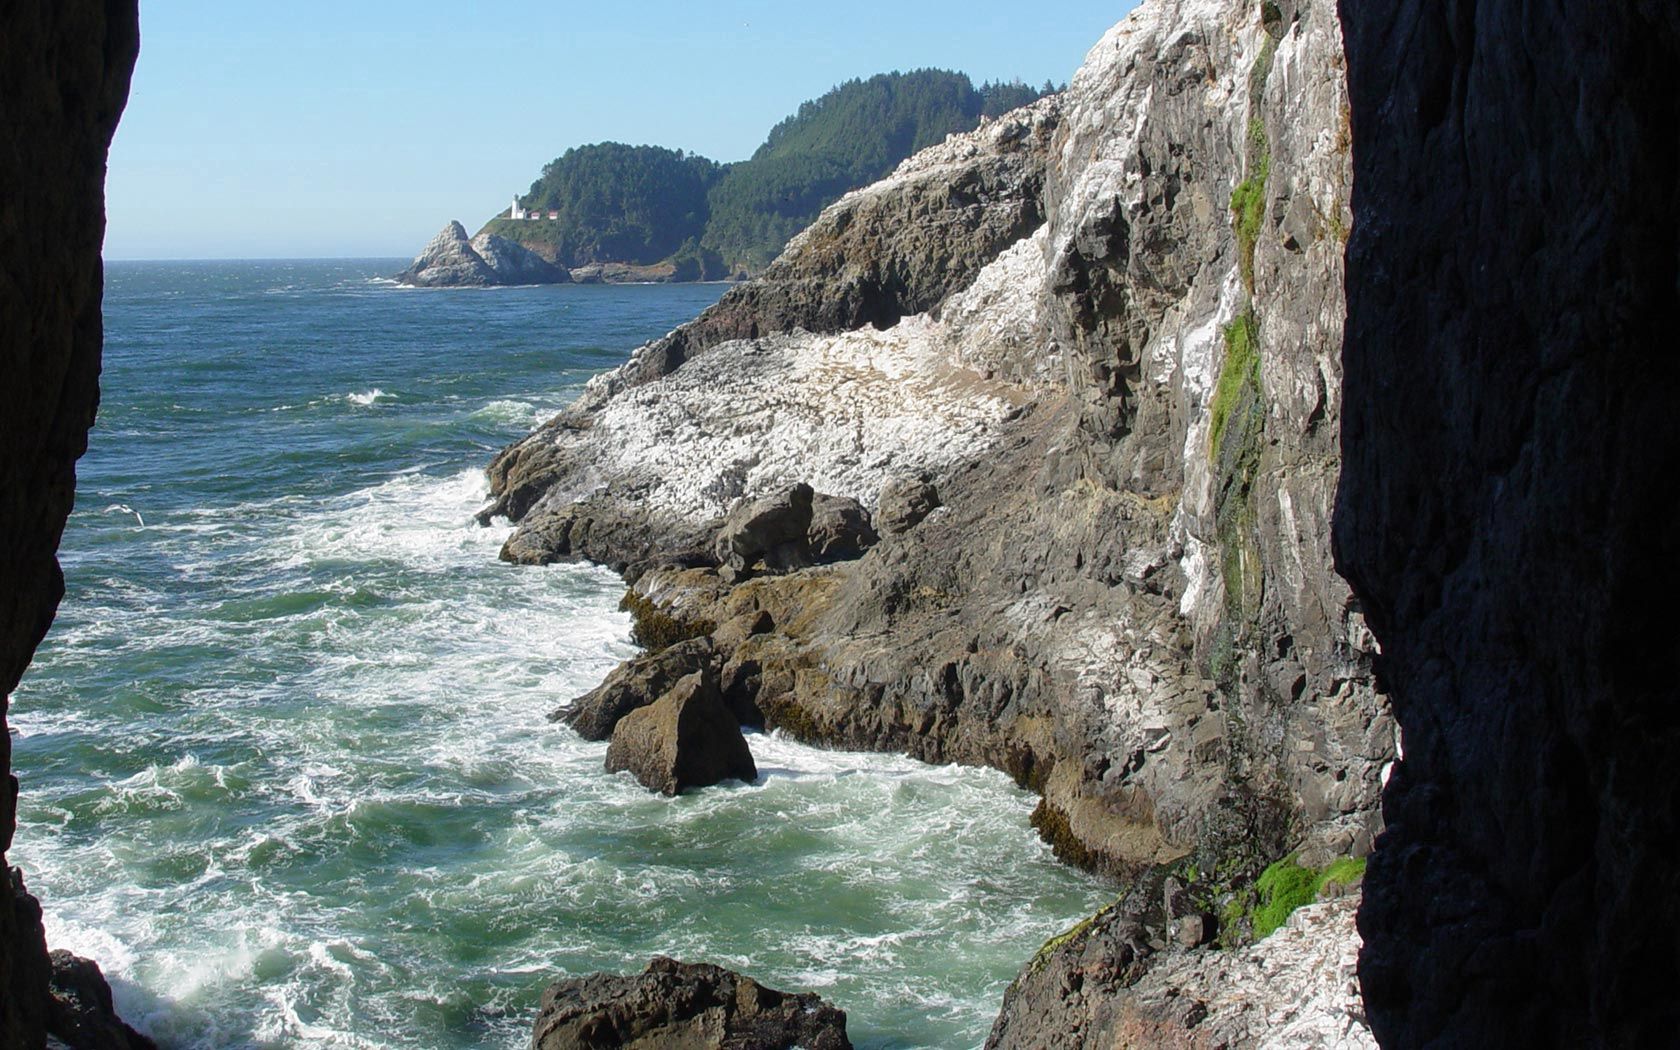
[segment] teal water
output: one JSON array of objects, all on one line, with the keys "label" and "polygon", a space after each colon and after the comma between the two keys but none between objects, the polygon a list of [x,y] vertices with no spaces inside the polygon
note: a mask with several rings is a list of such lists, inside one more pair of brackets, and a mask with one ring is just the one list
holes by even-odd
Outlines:
[{"label": "teal water", "polygon": [[410,291],[380,280],[398,261],[310,263],[112,264],[107,272],[104,397],[62,552],[69,593],[11,709],[22,812],[12,857],[46,905],[49,942],[101,960],[128,1020],[171,1047],[524,1047],[542,986],[562,974],[638,969],[656,952],[743,969],[769,984],[818,991],[846,1009],[859,1047],[970,1047],[982,1042],[1006,983],[1040,943],[1105,901],[1101,886],[1055,863],[1027,826],[1032,800],[992,771],[929,767],[898,757],[817,751],[771,736],[750,737],[762,780],[663,800],[601,770],[604,751],[543,717],[633,652],[616,577],[589,567],[514,568],[495,559],[509,528],[474,526],[488,456],[568,401],[586,378],[709,305],[720,289],[702,286]]}]

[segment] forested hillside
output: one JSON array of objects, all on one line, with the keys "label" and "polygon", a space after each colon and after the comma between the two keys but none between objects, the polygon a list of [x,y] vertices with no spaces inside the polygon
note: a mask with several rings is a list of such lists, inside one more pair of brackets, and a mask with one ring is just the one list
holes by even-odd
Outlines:
[{"label": "forested hillside", "polygon": [[573,148],[549,164],[519,204],[541,217],[514,221],[503,215],[485,227],[569,268],[612,262],[644,267],[663,265],[672,279],[710,279],[759,270],[827,206],[849,190],[878,180],[908,156],[954,132],[972,130],[981,120],[1031,102],[1055,89],[1050,83],[1036,89],[1020,82],[973,84],[965,74],[934,70],[884,74],[843,83],[776,125],[751,159],[725,166],[695,154],[656,147],[605,143]]}]

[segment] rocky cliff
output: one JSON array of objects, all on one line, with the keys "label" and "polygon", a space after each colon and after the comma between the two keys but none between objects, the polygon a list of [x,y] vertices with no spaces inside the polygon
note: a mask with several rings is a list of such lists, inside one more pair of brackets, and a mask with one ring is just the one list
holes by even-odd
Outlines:
[{"label": "rocky cliff", "polygon": [[[1371,676],[1373,645],[1357,603],[1330,563],[1330,517],[1339,463],[1342,248],[1349,229],[1350,128],[1337,13],[1329,3],[1150,0],[1096,46],[1066,91],[910,159],[885,181],[839,201],[761,278],[590,385],[577,404],[491,465],[495,513],[521,522],[504,555],[525,563],[584,557],[622,569],[648,636],[710,635],[725,691],[752,703],[770,725],[807,740],[999,767],[1044,796],[1034,822],[1068,859],[1127,879],[1193,867],[1209,893],[1227,893],[1290,849],[1316,862],[1370,850],[1384,769],[1395,756],[1394,727]],[[733,505],[802,482],[880,513],[884,488],[923,485],[931,512],[884,534],[861,558],[739,581],[719,572],[713,537]]]},{"label": "rocky cliff", "polygon": [[1355,229],[1348,256],[1343,482],[1336,519],[1337,558],[1368,610],[1406,745],[1384,801],[1389,824],[1366,881],[1361,974],[1374,1027],[1386,1046],[1673,1046],[1680,1028],[1680,875],[1672,859],[1680,818],[1680,706],[1672,664],[1676,648],[1662,611],[1680,586],[1680,428],[1672,401],[1680,366],[1671,335],[1680,300],[1680,100],[1671,83],[1680,50],[1680,9],[1669,3],[1581,5],[1404,1],[1344,5],[1355,153]]},{"label": "rocky cliff", "polygon": [[566,283],[572,279],[567,271],[508,239],[485,231],[471,239],[458,221],[450,221],[396,279],[402,284],[420,287],[477,287]]},{"label": "rocky cliff", "polygon": [[[75,462],[84,450],[97,403],[102,335],[101,302],[105,164],[108,147],[125,101],[138,44],[137,14],[133,0],[64,0],[51,4],[8,5],[0,15],[0,183],[5,189],[0,205],[0,386],[0,554],[0,696],[9,698],[53,616],[64,589],[55,553],[73,499]],[[49,960],[36,901],[25,892],[20,874],[0,879],[0,1047],[44,1047],[50,1025],[62,1036],[71,1013],[53,999],[54,967]],[[0,710],[0,853],[9,847],[15,826],[17,781],[10,771],[10,741]]]}]

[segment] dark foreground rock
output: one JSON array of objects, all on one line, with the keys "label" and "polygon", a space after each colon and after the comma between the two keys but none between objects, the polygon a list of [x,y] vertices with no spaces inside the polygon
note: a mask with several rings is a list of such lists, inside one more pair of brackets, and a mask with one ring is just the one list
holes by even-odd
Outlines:
[{"label": "dark foreground rock", "polygon": [[709,786],[731,778],[751,783],[757,778],[757,770],[735,714],[723,700],[716,675],[707,668],[684,677],[651,705],[637,708],[621,718],[614,729],[605,762],[606,772],[630,771],[648,789],[674,796],[689,788]]},{"label": "dark foreground rock", "polygon": [[[135,0],[61,0],[0,6],[0,236],[0,440],[0,696],[8,699],[56,612],[64,588],[55,553],[73,499],[76,460],[83,453],[97,403],[102,339],[100,250],[104,229],[104,177],[108,146],[123,108],[138,47],[138,19]],[[16,875],[5,877],[4,856],[15,830],[17,781],[11,776],[11,739],[3,720],[7,699],[0,699],[0,1046],[33,1049],[45,1045],[51,971],[38,906]]]},{"label": "dark foreground rock", "polygon": [[1348,257],[1342,481],[1336,520],[1336,557],[1367,610],[1406,745],[1383,799],[1388,825],[1365,880],[1361,974],[1374,1027],[1386,1046],[1659,1046],[1680,1039],[1680,778],[1680,683],[1668,610],[1680,588],[1680,358],[1673,338],[1680,307],[1680,108],[1680,5],[1648,2],[1602,5],[1416,1],[1345,3],[1356,197]]},{"label": "dark foreground rock", "polygon": [[55,950],[50,954],[52,1002],[49,1008],[48,1027],[51,1035],[72,1050],[157,1050],[153,1042],[130,1027],[116,1016],[111,991],[98,964],[63,950]]},{"label": "dark foreground rock", "polygon": [[812,994],[790,994],[769,989],[744,976],[711,965],[682,963],[668,958],[655,958],[641,975],[621,976],[599,974],[558,982],[545,990],[531,1045],[534,1050],[609,1050],[632,1047],[646,1050],[849,1050],[845,1014]]}]

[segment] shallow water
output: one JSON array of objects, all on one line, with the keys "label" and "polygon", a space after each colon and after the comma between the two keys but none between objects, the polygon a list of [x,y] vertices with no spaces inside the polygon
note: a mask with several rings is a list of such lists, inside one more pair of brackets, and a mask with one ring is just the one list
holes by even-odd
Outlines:
[{"label": "shallow water", "polygon": [[113,264],[108,268],[105,396],[62,551],[69,591],[54,628],[13,701],[14,763],[22,782],[20,828],[11,857],[46,904],[49,942],[101,960],[127,1018],[171,1047],[523,1047],[542,986],[560,975],[641,967],[654,952],[737,967],[772,985],[818,991],[846,1009],[859,1047],[974,1046],[983,1039],[1005,985],[1038,944],[1104,902],[1102,886],[1055,863],[1027,826],[1032,800],[997,773],[807,748],[769,735],[749,738],[762,780],[663,800],[601,770],[604,751],[543,717],[633,652],[616,577],[591,567],[514,568],[495,559],[508,527],[477,528],[488,456],[570,400],[584,379],[709,305],[718,287],[571,287],[451,292],[401,290],[377,279],[398,261],[312,263]]}]

